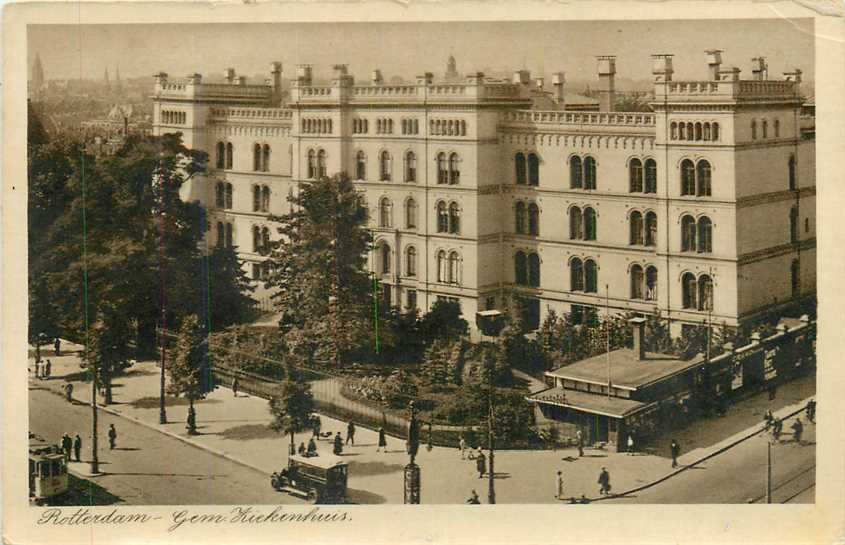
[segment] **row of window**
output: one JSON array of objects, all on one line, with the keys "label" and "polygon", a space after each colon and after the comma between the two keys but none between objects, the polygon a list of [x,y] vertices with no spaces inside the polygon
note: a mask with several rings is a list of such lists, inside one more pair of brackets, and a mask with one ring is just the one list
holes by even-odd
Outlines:
[{"label": "row of window", "polygon": [[301,121],[301,132],[307,134],[332,134],[333,120],[326,118],[303,118]]},{"label": "row of window", "polygon": [[376,134],[393,134],[393,119],[385,118],[377,118],[376,121]]},{"label": "row of window", "polygon": [[466,121],[462,120],[432,119],[430,122],[430,134],[438,136],[466,136]]},{"label": "row of window", "polygon": [[[448,284],[460,284],[460,268],[461,258],[459,253],[455,250],[450,251],[440,250],[435,254],[437,277],[437,282]],[[383,241],[379,245],[377,251],[379,262],[379,274],[384,275],[391,274],[393,267],[393,250],[389,244]],[[404,267],[404,275],[408,277],[416,277],[418,268],[417,260],[418,256],[416,247],[412,245],[405,248],[403,261]]]},{"label": "row of window", "polygon": [[715,122],[712,123],[708,122],[673,122],[670,125],[670,140],[700,141],[718,141],[720,137],[719,123]]},{"label": "row of window", "polygon": [[174,124],[186,124],[186,112],[177,111],[161,110],[161,123],[170,125]]},{"label": "row of window", "polygon": [[[763,139],[768,138],[768,120],[764,119],[760,122],[761,135]],[[751,137],[756,140],[758,137],[758,127],[756,119],[752,119],[751,124]],[[780,121],[776,118],[773,123],[774,135],[775,139],[780,137]]]},{"label": "row of window", "polygon": [[415,135],[419,134],[419,124],[417,119],[407,119],[403,118],[401,122],[402,130],[402,135]]},{"label": "row of window", "polygon": [[353,123],[352,130],[353,134],[364,134],[368,133],[368,119],[353,119]]},{"label": "row of window", "polygon": [[[460,180],[460,159],[457,153],[448,154],[441,152],[436,155],[437,171],[437,183],[442,184],[458,184]],[[393,157],[386,149],[378,154],[379,176],[379,181],[391,181],[393,177]],[[417,157],[413,151],[407,151],[403,158],[404,182],[412,183],[417,181]],[[361,150],[356,153],[355,162],[355,177],[359,180],[367,180],[367,157],[365,152]],[[311,169],[308,175],[311,177]]]}]

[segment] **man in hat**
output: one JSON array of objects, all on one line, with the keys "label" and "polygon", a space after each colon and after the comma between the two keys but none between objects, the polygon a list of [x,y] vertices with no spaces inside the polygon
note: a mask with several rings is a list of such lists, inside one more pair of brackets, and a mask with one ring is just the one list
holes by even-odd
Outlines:
[{"label": "man in hat", "polygon": [[81,452],[82,444],[81,437],[76,433],[73,443],[73,447],[75,459],[76,463],[81,461]]},{"label": "man in hat", "polygon": [[605,495],[609,493],[611,489],[609,472],[603,466],[598,479],[598,483],[600,484],[600,494]]},{"label": "man in hat", "polygon": [[486,458],[484,454],[479,449],[479,453],[476,459],[477,470],[479,474],[478,478],[482,478],[486,472]]}]

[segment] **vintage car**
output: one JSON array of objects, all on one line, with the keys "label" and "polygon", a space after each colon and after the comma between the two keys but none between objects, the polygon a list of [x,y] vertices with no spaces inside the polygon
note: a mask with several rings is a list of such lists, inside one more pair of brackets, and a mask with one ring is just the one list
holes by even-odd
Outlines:
[{"label": "vintage car", "polygon": [[282,491],[305,498],[311,503],[344,503],[346,498],[347,482],[347,465],[341,458],[331,455],[324,454],[315,456],[293,455],[289,457],[288,466],[271,476],[271,486],[278,491]]}]

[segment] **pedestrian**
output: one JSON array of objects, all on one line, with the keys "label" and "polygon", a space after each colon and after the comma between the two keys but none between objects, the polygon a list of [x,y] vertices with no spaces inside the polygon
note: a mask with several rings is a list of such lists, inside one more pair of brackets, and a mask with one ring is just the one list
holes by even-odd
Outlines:
[{"label": "pedestrian", "polygon": [[377,452],[380,452],[383,447],[385,453],[387,452],[387,448],[386,433],[383,426],[378,429],[378,443]]},{"label": "pedestrian", "polygon": [[764,416],[764,426],[767,431],[771,426],[774,421],[774,417],[773,413],[771,409],[770,409],[768,410],[767,410]]},{"label": "pedestrian", "polygon": [[312,417],[312,426],[313,436],[319,439],[320,435],[321,425],[321,420],[319,414],[314,414]]},{"label": "pedestrian", "polygon": [[483,452],[479,452],[479,453],[476,459],[476,465],[478,473],[479,473],[478,478],[482,478],[486,471],[486,458]]},{"label": "pedestrian", "polygon": [[583,436],[582,432],[579,428],[576,432],[576,438],[579,455],[579,457],[583,457],[583,445],[584,447]]},{"label": "pedestrian", "polygon": [[677,459],[679,455],[680,451],[680,447],[678,443],[673,439],[671,442],[670,448],[672,460],[672,468],[676,468],[678,466]]},{"label": "pedestrian", "polygon": [[472,489],[469,499],[465,502],[468,504],[479,504],[481,503],[478,495],[476,491]]},{"label": "pedestrian", "polygon": [[634,440],[632,434],[629,434],[627,440],[627,454],[629,455],[633,455],[634,453]]},{"label": "pedestrian", "polygon": [[235,376],[232,381],[231,385],[231,389],[234,397],[238,397],[239,382],[237,377]]},{"label": "pedestrian", "polygon": [[605,495],[609,493],[611,489],[610,481],[610,477],[609,473],[605,467],[603,466],[598,479],[598,483],[600,484],[600,495]]},{"label": "pedestrian", "polygon": [[64,386],[65,391],[66,399],[69,403],[72,403],[73,384],[71,383],[66,383],[65,388]]},{"label": "pedestrian", "polygon": [[803,431],[803,424],[799,417],[795,421],[792,425],[793,433],[795,442],[801,444],[801,439]]},{"label": "pedestrian", "polygon": [[306,451],[306,448],[304,442],[301,442],[297,450],[298,454],[301,456],[305,455]]},{"label": "pedestrian", "polygon": [[459,448],[462,460],[465,459],[466,450],[467,446],[465,438],[462,434],[460,437],[459,444]]},{"label": "pedestrian", "polygon": [[116,448],[116,444],[117,434],[114,424],[111,424],[108,431],[108,435],[110,450],[114,450]]},{"label": "pedestrian", "polygon": [[768,389],[768,399],[771,401],[775,399],[776,397],[776,392],[777,388],[775,384],[771,384]]},{"label": "pedestrian", "polygon": [[781,419],[775,419],[774,423],[772,427],[772,431],[773,437],[775,441],[780,441],[780,437],[782,430],[783,423]]},{"label": "pedestrian", "polygon": [[69,435],[66,432],[62,437],[61,442],[61,446],[64,453],[66,462],[70,461],[72,445],[72,441]]},{"label": "pedestrian", "polygon": [[47,359],[44,368],[44,377],[49,380],[51,373],[51,369],[52,365],[50,359]]},{"label": "pedestrian", "polygon": [[306,456],[310,457],[312,456],[316,456],[317,454],[317,448],[316,443],[313,437],[312,436],[309,440],[306,453]]},{"label": "pedestrian", "polygon": [[354,447],[354,441],[355,427],[354,422],[350,419],[347,426],[347,430],[346,443],[347,445],[351,443]]},{"label": "pedestrian", "polygon": [[74,456],[76,462],[81,462],[80,455],[82,446],[82,442],[79,434],[76,434],[73,443]]},{"label": "pedestrian", "polygon": [[57,337],[54,341],[54,348],[55,356],[60,356],[60,352],[61,340]]},{"label": "pedestrian", "polygon": [[558,469],[557,474],[557,486],[556,499],[560,500],[564,499],[564,481],[562,471]]},{"label": "pedestrian", "polygon": [[35,365],[35,378],[40,379],[41,377],[41,369],[40,360],[36,358]]},{"label": "pedestrian", "polygon": [[816,402],[814,399],[810,399],[807,403],[806,408],[806,415],[809,422],[814,423],[816,407]]},{"label": "pedestrian", "polygon": [[343,441],[339,430],[334,437],[334,446],[333,451],[335,455],[341,455],[343,448]]}]

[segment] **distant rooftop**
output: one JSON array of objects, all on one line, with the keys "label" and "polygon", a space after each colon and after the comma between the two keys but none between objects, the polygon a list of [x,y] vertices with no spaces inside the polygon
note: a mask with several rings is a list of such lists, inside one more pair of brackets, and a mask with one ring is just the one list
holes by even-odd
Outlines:
[{"label": "distant rooftop", "polygon": [[620,418],[646,407],[648,404],[628,399],[578,391],[554,387],[527,396],[527,400],[580,410],[586,412]]}]

